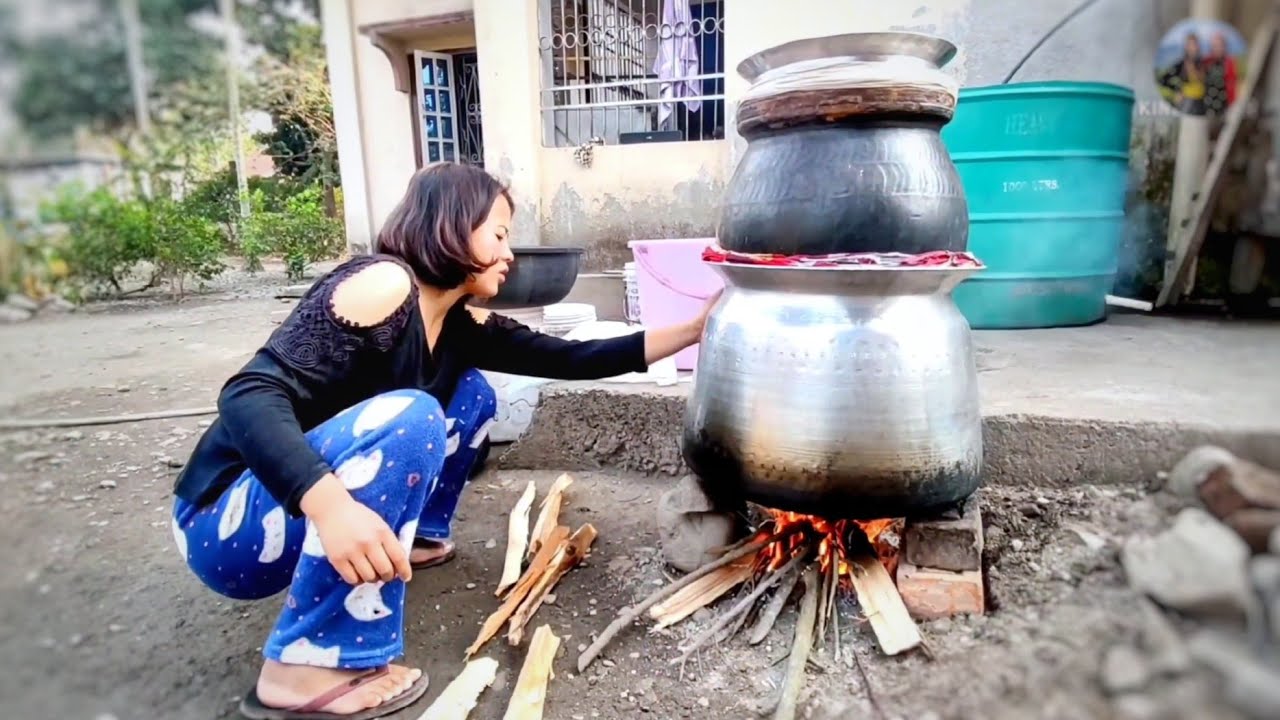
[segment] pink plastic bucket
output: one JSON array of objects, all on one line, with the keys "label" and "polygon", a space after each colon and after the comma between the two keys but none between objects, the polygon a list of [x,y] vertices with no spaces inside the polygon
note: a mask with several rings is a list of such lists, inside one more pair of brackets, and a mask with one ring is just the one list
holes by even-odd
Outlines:
[{"label": "pink plastic bucket", "polygon": [[[716,238],[690,238],[685,239],[637,240],[629,242],[636,264],[636,280],[640,310],[640,322],[647,327],[656,328],[689,320],[697,315],[713,294],[723,287],[723,280],[702,261],[702,252]],[[674,360],[678,370],[691,370],[696,367],[698,346],[694,345],[676,354]]]}]

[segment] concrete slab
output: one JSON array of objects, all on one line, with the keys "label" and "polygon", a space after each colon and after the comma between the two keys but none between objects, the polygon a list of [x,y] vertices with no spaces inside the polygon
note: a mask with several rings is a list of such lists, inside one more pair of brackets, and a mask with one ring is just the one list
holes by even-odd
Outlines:
[{"label": "concrete slab", "polygon": [[[1086,482],[1130,482],[1168,468],[1192,446],[1210,441],[1266,465],[1280,466],[1280,374],[1274,369],[1280,357],[1280,325],[1166,318],[1121,314],[1092,327],[1021,331],[981,331],[974,334],[982,404],[988,482],[1058,485]],[[500,457],[507,467],[591,469],[605,467],[671,475],[687,472],[680,457],[679,440],[690,383],[666,387],[598,382],[564,382],[546,386],[531,430]]]}]

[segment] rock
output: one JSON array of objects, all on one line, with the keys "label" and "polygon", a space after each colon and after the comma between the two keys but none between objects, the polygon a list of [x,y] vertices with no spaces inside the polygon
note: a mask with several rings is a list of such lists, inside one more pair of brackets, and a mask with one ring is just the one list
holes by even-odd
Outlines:
[{"label": "rock", "polygon": [[657,507],[657,520],[664,558],[668,564],[684,572],[690,572],[718,557],[714,551],[733,543],[740,524],[736,513],[717,511],[711,498],[707,495],[696,477],[688,474],[673,487],[662,494]]},{"label": "rock", "polygon": [[1195,448],[1180,460],[1170,472],[1166,487],[1173,492],[1186,498],[1196,498],[1199,487],[1208,477],[1211,472],[1218,468],[1236,462],[1236,457],[1225,449],[1215,446],[1206,445]]},{"label": "rock", "polygon": [[48,314],[58,314],[70,312],[74,312],[77,308],[75,304],[60,296],[54,296],[47,297],[40,305],[38,312]]},{"label": "rock", "polygon": [[1112,703],[1112,719],[1117,720],[1162,720],[1166,715],[1166,709],[1158,700],[1146,694],[1140,693],[1132,693],[1115,698]]},{"label": "rock", "polygon": [[20,453],[14,457],[14,462],[18,464],[29,464],[49,459],[53,457],[52,453],[44,451],[33,450]]},{"label": "rock", "polygon": [[1280,669],[1275,662],[1266,662],[1254,657],[1243,637],[1232,636],[1217,630],[1203,630],[1192,637],[1188,643],[1189,652],[1196,662],[1214,671],[1221,679],[1222,694],[1234,708],[1253,720],[1273,720],[1280,716]]},{"label": "rock", "polygon": [[1139,690],[1145,687],[1151,677],[1151,671],[1144,657],[1133,646],[1123,643],[1119,643],[1108,648],[1102,660],[1099,679],[1103,687],[1109,694],[1114,695]]},{"label": "rock", "polygon": [[6,297],[5,305],[15,309],[27,312],[28,314],[36,312],[40,306],[38,302],[20,293],[12,293]]},{"label": "rock", "polygon": [[1248,579],[1247,564],[1250,552],[1242,538],[1201,509],[1188,507],[1178,514],[1172,527],[1155,537],[1131,537],[1122,549],[1121,560],[1131,586],[1166,606],[1187,612],[1236,619],[1251,617],[1258,606]]},{"label": "rock", "polygon": [[6,325],[16,323],[24,323],[31,318],[31,311],[23,310],[22,307],[15,307],[7,303],[0,306],[0,324]]},{"label": "rock", "polygon": [[1151,668],[1156,672],[1169,675],[1179,675],[1189,670],[1191,666],[1191,660],[1182,637],[1165,616],[1162,610],[1146,598],[1141,598],[1139,602],[1141,611],[1140,647],[1146,654]]},{"label": "rock", "polygon": [[1262,611],[1267,620],[1274,642],[1280,645],[1280,557],[1272,555],[1259,555],[1251,560],[1249,570],[1250,577],[1262,603]]},{"label": "rock", "polygon": [[106,479],[99,482],[99,488],[104,489],[115,489],[118,485],[117,481],[108,479]]}]

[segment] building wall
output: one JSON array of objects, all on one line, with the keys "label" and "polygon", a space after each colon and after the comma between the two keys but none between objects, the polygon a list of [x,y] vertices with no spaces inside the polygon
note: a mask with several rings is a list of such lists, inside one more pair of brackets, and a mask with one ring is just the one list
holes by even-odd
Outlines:
[{"label": "building wall", "polygon": [[[725,3],[725,85],[728,137],[725,141],[595,146],[589,167],[575,161],[573,148],[545,147],[539,103],[545,70],[538,53],[538,0],[438,0],[429,3],[405,0],[324,0],[350,3],[354,25],[448,13],[474,7],[475,23],[450,36],[416,38],[420,49],[456,48],[472,32],[479,57],[486,167],[512,185],[517,204],[516,243],[586,246],[588,272],[619,267],[630,255],[626,242],[632,239],[715,235],[718,198],[746,144],[733,132],[734,104],[747,85],[734,71],[740,61],[766,47],[803,37],[892,29],[916,30],[945,36],[961,48],[949,69],[965,86],[999,84],[1046,32],[1079,6],[1083,0],[934,0],[930,2],[886,3],[879,0],[789,0],[733,0]],[[1027,60],[1013,80],[1087,80],[1120,83],[1136,90],[1138,122],[1173,124],[1173,115],[1156,93],[1150,62],[1162,33],[1188,12],[1188,0],[1099,0],[1058,30]],[[377,228],[398,199],[415,167],[408,96],[393,89],[390,64],[367,38],[354,38],[370,225]],[[1255,13],[1250,7],[1267,0],[1222,0],[1228,15]]]}]

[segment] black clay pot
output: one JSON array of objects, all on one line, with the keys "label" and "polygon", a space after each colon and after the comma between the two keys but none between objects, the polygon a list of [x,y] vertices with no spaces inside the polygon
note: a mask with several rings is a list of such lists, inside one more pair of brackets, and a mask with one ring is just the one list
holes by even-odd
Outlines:
[{"label": "black clay pot", "polygon": [[568,296],[576,282],[584,250],[576,248],[535,246],[512,248],[515,259],[509,269],[506,280],[501,286],[496,296],[484,301],[478,300],[471,304],[493,310],[505,310],[541,307],[558,303]]},{"label": "black clay pot", "polygon": [[[905,80],[899,83],[806,88],[800,82],[781,90],[750,93],[738,108],[738,131],[749,143],[725,191],[717,241],[726,250],[751,253],[818,254],[853,252],[892,252],[965,251],[968,238],[968,208],[961,180],[939,133],[954,113],[955,94],[940,84]],[[944,40],[910,33],[863,33],[798,41],[764,51],[739,65],[739,72],[759,86],[762,74],[799,62],[821,58],[852,57],[919,64],[921,78],[937,71],[955,54],[955,47]]]}]

